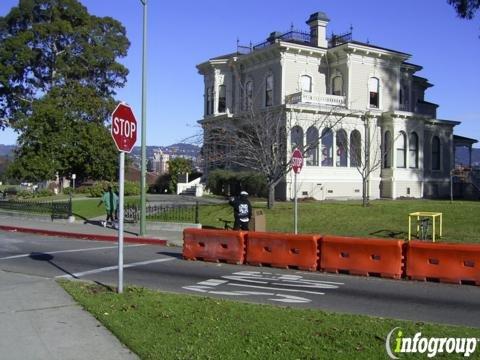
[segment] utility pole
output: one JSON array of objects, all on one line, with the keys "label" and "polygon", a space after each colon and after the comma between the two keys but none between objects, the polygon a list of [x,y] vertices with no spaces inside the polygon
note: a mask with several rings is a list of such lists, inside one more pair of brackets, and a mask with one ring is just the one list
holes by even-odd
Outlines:
[{"label": "utility pole", "polygon": [[141,136],[141,191],[140,204],[141,208],[140,227],[140,235],[145,235],[146,231],[146,159],[146,84],[147,62],[147,0],[140,0],[143,6],[143,39],[142,62],[142,113]]}]

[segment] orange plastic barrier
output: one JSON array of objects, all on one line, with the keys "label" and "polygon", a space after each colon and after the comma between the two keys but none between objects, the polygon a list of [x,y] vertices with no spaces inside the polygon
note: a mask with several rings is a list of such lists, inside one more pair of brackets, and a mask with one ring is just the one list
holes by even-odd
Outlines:
[{"label": "orange plastic barrier", "polygon": [[246,263],[253,265],[268,265],[283,268],[295,267],[302,270],[316,271],[318,262],[318,243],[320,236],[314,235],[300,235],[260,232],[249,232],[247,235],[247,240]]},{"label": "orange plastic barrier", "polygon": [[402,274],[403,261],[402,248],[404,242],[401,240],[377,239],[347,237],[331,236],[324,236],[320,243],[320,268],[329,272],[347,272],[351,274],[367,276],[374,275],[390,278],[400,278]]},{"label": "orange plastic barrier", "polygon": [[240,264],[244,262],[245,246],[245,233],[235,231],[215,230],[188,228],[183,231],[184,246],[183,247],[183,255],[184,259],[193,260],[200,260],[217,262],[218,261],[224,261],[230,263]]},{"label": "orange plastic barrier", "polygon": [[471,282],[480,285],[480,245],[465,244],[430,243],[418,241],[412,241],[408,243],[406,253],[406,275],[411,279],[424,281],[429,280],[437,280],[443,282],[454,283]]}]

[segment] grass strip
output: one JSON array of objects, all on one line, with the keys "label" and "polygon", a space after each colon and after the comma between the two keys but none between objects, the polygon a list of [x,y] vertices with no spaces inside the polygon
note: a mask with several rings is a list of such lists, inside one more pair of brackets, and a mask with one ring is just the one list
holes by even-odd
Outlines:
[{"label": "grass strip", "polygon": [[[417,331],[426,337],[480,337],[480,329],[429,324],[353,315],[328,313],[317,310],[270,306],[159,292],[137,287],[127,287],[121,295],[104,286],[76,281],[60,281],[61,285],[86,309],[90,312],[126,345],[142,359],[367,359],[387,359],[385,340],[389,332],[396,327],[400,327],[404,335],[413,337]],[[427,354],[399,354],[400,359],[427,359]],[[455,359],[466,358],[461,354],[443,354],[434,357],[440,359]],[[470,358],[477,358],[480,353],[478,349]],[[394,347],[395,335],[392,340],[392,350]]]}]

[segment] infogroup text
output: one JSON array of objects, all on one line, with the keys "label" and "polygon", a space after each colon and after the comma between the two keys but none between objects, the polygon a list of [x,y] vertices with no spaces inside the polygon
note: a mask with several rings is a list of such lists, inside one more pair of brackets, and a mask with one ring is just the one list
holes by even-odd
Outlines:
[{"label": "infogroup text", "polygon": [[[403,353],[415,353],[426,354],[428,358],[432,358],[441,353],[446,353],[450,354],[454,353],[459,354],[463,354],[464,357],[468,357],[475,352],[479,339],[475,338],[429,337],[422,336],[422,332],[418,332],[412,337],[405,337],[400,327],[396,327],[391,330],[387,336],[385,345],[388,356],[392,359],[400,359],[398,356]],[[396,336],[392,344],[392,336],[396,331]]]}]

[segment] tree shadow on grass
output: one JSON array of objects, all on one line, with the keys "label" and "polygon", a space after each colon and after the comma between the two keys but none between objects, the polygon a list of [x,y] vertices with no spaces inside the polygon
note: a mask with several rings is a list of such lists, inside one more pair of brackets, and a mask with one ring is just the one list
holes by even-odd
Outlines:
[{"label": "tree shadow on grass", "polygon": [[405,231],[398,231],[387,229],[381,229],[383,230],[378,230],[374,232],[369,233],[369,235],[387,238],[401,239],[405,239],[408,235]]}]

